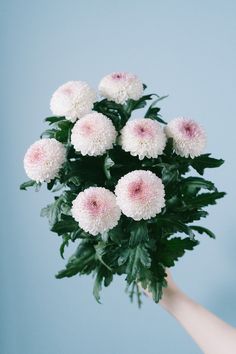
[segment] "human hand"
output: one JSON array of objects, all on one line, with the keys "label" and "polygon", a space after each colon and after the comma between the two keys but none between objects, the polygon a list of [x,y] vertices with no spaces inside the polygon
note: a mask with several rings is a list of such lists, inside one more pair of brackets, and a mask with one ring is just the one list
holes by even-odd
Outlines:
[{"label": "human hand", "polygon": [[[165,288],[163,288],[163,294],[161,299],[159,303],[163,306],[165,307],[170,300],[174,298],[174,296],[178,294],[180,291],[173,279],[173,278],[170,271],[167,269],[166,271],[167,275],[167,279],[166,277],[167,283],[167,287]],[[139,284],[141,290],[144,294],[150,298],[152,298],[152,296],[151,292],[146,289],[142,288],[143,287]]]},{"label": "human hand", "polygon": [[[205,354],[236,354],[236,329],[213,314],[190,298],[180,290],[175,283],[169,270],[166,270],[167,274],[167,287],[163,289],[163,295],[159,303],[166,310],[176,319],[196,342]],[[147,289],[143,289],[140,284],[140,288],[148,297],[152,298],[152,294]]]}]

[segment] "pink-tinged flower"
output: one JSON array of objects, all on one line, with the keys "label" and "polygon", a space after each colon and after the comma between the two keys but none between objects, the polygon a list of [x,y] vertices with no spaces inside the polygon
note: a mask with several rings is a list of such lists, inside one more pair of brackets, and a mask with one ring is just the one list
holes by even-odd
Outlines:
[{"label": "pink-tinged flower", "polygon": [[51,139],[41,139],[37,141],[29,147],[24,157],[24,166],[27,176],[31,179],[37,182],[50,182],[50,180],[56,177],[59,171],[66,159],[66,150],[63,144],[53,138]]},{"label": "pink-tinged flower", "polygon": [[59,116],[65,116],[69,121],[75,122],[79,118],[92,111],[94,101],[96,100],[96,94],[94,90],[85,82],[81,81],[69,81],[61,86],[56,90],[52,96],[50,103],[50,107],[53,114]]},{"label": "pink-tinged flower", "polygon": [[108,99],[109,100],[114,101],[119,104],[122,104],[129,99],[138,100],[142,96],[143,92],[143,85],[140,79],[135,75],[130,73],[122,72],[114,72],[105,76],[100,82],[99,87],[99,91],[100,95]]},{"label": "pink-tinged flower", "polygon": [[121,214],[120,208],[117,206],[115,195],[110,191],[102,187],[90,187],[81,192],[72,203],[72,210],[71,208],[72,215],[82,229],[87,232],[94,236],[100,233],[103,233],[111,229],[116,226],[120,218]]},{"label": "pink-tinged flower", "polygon": [[104,115],[100,113],[95,112],[86,115],[76,122],[72,130],[71,141],[74,146],[75,150],[79,152],[83,155],[98,156],[104,154],[106,150],[111,149],[116,139],[117,133],[113,124],[111,120]]},{"label": "pink-tinged flower", "polygon": [[164,198],[165,194],[164,187],[160,178],[150,171],[140,170],[136,170],[127,174],[120,179],[115,189],[115,193],[117,197],[117,203],[125,215],[134,219],[134,220],[149,219],[153,217],[157,214],[161,212],[161,210],[165,205],[165,200]]},{"label": "pink-tinged flower", "polygon": [[182,117],[178,117],[170,121],[166,127],[165,130],[168,137],[173,138],[173,144],[176,154],[185,157],[189,157],[193,158],[202,154],[206,146],[207,139],[206,134],[204,130],[198,123],[193,120]]},{"label": "pink-tinged flower", "polygon": [[148,118],[142,118],[128,121],[125,126],[121,131],[121,135],[120,142],[123,150],[130,152],[131,155],[136,156],[141,160],[145,157],[150,158],[156,158],[163,153],[166,143],[167,138],[161,126],[158,122]]}]

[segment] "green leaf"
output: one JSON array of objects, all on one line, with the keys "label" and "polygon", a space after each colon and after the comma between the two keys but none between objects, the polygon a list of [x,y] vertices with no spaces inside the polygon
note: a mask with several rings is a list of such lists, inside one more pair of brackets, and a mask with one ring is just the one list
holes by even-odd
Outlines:
[{"label": "green leaf", "polygon": [[[166,275],[165,270],[160,264],[156,264],[152,266],[148,281],[142,281],[142,285],[143,284],[145,288],[147,287],[150,292],[151,292],[153,299],[156,303],[158,303],[162,296],[163,292],[163,287],[167,286],[166,278],[165,280]],[[144,285],[146,285],[147,282],[147,286]]]},{"label": "green leaf", "polygon": [[70,233],[70,238],[73,243],[76,239],[86,239],[91,238],[91,235],[82,230],[79,226],[78,224],[78,229]]},{"label": "green leaf", "polygon": [[181,232],[186,234],[190,236],[190,238],[194,238],[194,234],[191,228],[182,222],[176,217],[173,215],[165,216],[159,215],[161,216],[157,216],[156,221],[157,221],[157,225],[159,224],[166,230],[164,231],[169,231],[171,234],[177,232]]},{"label": "green leaf", "polygon": [[122,240],[124,236],[124,230],[122,228],[120,223],[118,223],[118,225],[112,229],[108,231],[109,236],[112,241],[117,244],[120,245]]},{"label": "green leaf", "polygon": [[47,188],[48,190],[52,190],[52,189],[57,182],[57,179],[55,179],[51,180],[51,181],[47,183]]},{"label": "green leaf", "polygon": [[114,166],[115,163],[114,162],[111,158],[107,155],[104,161],[104,170],[106,177],[108,180],[111,179],[111,175],[110,170],[112,166]]},{"label": "green leaf", "polygon": [[128,259],[130,254],[130,250],[128,249],[124,249],[121,253],[118,259],[118,265],[120,266],[126,263]]},{"label": "green leaf", "polygon": [[217,159],[210,157],[211,154],[207,153],[209,154],[204,154],[194,158],[195,159],[190,160],[190,162],[192,166],[199,174],[203,175],[205,167],[206,168],[216,168],[221,166],[224,162],[224,160],[222,159]]},{"label": "green leaf", "polygon": [[35,187],[37,184],[38,183],[32,180],[28,180],[30,181],[27,181],[21,184],[20,186],[20,190],[27,190],[27,188],[31,187]]},{"label": "green leaf", "polygon": [[44,119],[45,122],[49,122],[49,125],[56,123],[60,121],[65,120],[65,117],[63,116],[51,116],[53,117],[48,117]]},{"label": "green leaf", "polygon": [[101,265],[97,267],[97,272],[94,284],[93,290],[93,294],[97,302],[100,303],[100,293],[102,289],[102,284],[104,280],[104,286],[108,287],[113,278],[113,274],[108,270]]},{"label": "green leaf", "polygon": [[55,138],[57,131],[56,129],[48,129],[44,131],[40,136],[40,138]]},{"label": "green leaf", "polygon": [[174,237],[176,238],[168,239],[170,240],[164,239],[160,240],[157,247],[157,257],[158,261],[166,267],[172,267],[179,258],[183,256],[186,250],[193,250],[194,247],[199,244],[199,242],[195,240],[191,239],[187,237],[187,238],[182,239],[178,237]]},{"label": "green leaf", "polygon": [[214,192],[210,193],[202,193],[191,199],[185,201],[185,209],[194,208],[201,208],[209,205],[213,205],[216,204],[217,199],[223,198],[226,194],[225,192]]},{"label": "green leaf", "polygon": [[105,253],[106,255],[106,249],[107,243],[103,241],[100,241],[96,246],[95,244],[96,255],[98,260],[107,268],[111,271],[112,271],[111,267],[104,262],[103,258],[102,258]]},{"label": "green leaf", "polygon": [[210,230],[204,227],[195,225],[190,225],[189,227],[194,230],[201,234],[205,233],[206,234],[211,238],[214,238],[215,240],[215,234]]},{"label": "green leaf", "polygon": [[160,109],[159,107],[155,107],[155,106],[160,100],[164,99],[169,96],[162,96],[164,97],[160,97],[153,102],[149,107],[145,115],[145,118],[155,119],[156,120],[163,124],[167,124],[161,117],[158,113],[159,113]]},{"label": "green leaf", "polygon": [[70,257],[65,269],[59,272],[56,276],[56,278],[60,279],[66,277],[71,277],[79,273],[82,274],[89,274],[95,269],[97,265],[97,261],[95,257],[95,251],[94,247],[92,243],[86,240],[87,241],[82,241],[79,245],[75,253]]},{"label": "green leaf", "polygon": [[64,121],[60,121],[57,126],[58,126],[58,130],[57,131],[55,134],[55,138],[59,141],[63,143],[67,143],[70,142],[71,128],[72,130],[73,124],[71,121],[66,120]]},{"label": "green leaf", "polygon": [[148,231],[147,224],[144,222],[138,222],[134,224],[132,224],[132,229],[130,233],[130,236],[129,245],[131,248],[135,247],[139,244],[141,244],[147,241],[148,239]]},{"label": "green leaf", "polygon": [[183,179],[181,183],[182,191],[187,193],[188,194],[194,194],[199,190],[202,188],[205,189],[217,191],[214,185],[215,184],[210,181],[203,179],[205,178],[197,177],[189,177],[184,179]]},{"label": "green leaf", "polygon": [[71,216],[62,214],[61,217],[62,220],[59,221],[55,223],[51,229],[51,231],[56,233],[59,235],[72,232],[77,230],[78,228],[78,224]]},{"label": "green leaf", "polygon": [[126,292],[130,294],[129,295],[131,303],[133,303],[135,294],[137,298],[138,307],[141,308],[142,303],[141,298],[141,296],[142,294],[139,287],[139,284],[135,281],[134,281],[126,288]]},{"label": "green leaf", "polygon": [[71,207],[70,205],[70,201],[67,199],[67,195],[65,194],[64,194],[59,197],[55,197],[55,201],[52,203],[41,209],[41,217],[47,217],[49,221],[49,223],[51,227],[55,224],[60,220],[61,220],[61,214],[63,213],[65,214],[69,212]]},{"label": "green leaf", "polygon": [[[126,271],[127,276],[126,279],[129,284],[137,278],[139,273],[142,272],[143,267],[144,268],[149,268],[151,265],[151,258],[149,253],[145,245],[138,245],[137,247],[129,249],[128,253]],[[119,264],[119,259],[118,262]]]},{"label": "green leaf", "polygon": [[163,154],[168,155],[166,156],[172,155],[173,151],[173,138],[168,138],[166,144],[165,148],[163,152]]},{"label": "green leaf", "polygon": [[69,245],[70,235],[66,234],[64,235],[63,236],[63,241],[60,247],[60,254],[63,259],[64,259],[64,255],[65,247],[68,247]]},{"label": "green leaf", "polygon": [[115,103],[117,102],[106,100],[108,99],[104,99],[102,100],[94,103],[94,107],[93,108],[94,110],[107,116],[107,117],[111,119],[117,130],[120,130],[125,124],[128,118],[127,113],[123,106],[120,104]]},{"label": "green leaf", "polygon": [[100,301],[100,293],[102,289],[103,275],[99,267],[99,270],[97,272],[96,278],[95,278],[93,290],[93,294],[95,298],[98,303],[102,303]]},{"label": "green leaf", "polygon": [[161,178],[164,185],[166,186],[171,183],[178,180],[179,176],[179,172],[175,164],[171,165],[167,163],[161,163],[156,165],[159,167],[161,167]]},{"label": "green leaf", "polygon": [[181,213],[180,211],[175,213],[181,221],[185,223],[189,223],[195,221],[202,219],[200,218],[205,218],[208,214],[208,212],[204,210],[192,209],[190,210],[186,210]]},{"label": "green leaf", "polygon": [[145,95],[140,98],[141,99],[135,100],[131,99],[127,100],[126,104],[125,105],[125,109],[128,113],[128,115],[130,115],[132,111],[146,107],[147,102],[145,102],[152,99],[152,96],[158,96],[155,94],[148,94],[150,95]]}]

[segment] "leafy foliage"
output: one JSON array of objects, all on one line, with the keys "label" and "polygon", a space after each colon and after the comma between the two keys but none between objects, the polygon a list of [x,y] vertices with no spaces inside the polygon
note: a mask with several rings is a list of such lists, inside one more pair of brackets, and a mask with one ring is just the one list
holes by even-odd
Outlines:
[{"label": "leafy foliage", "polygon": [[[152,293],[154,301],[159,302],[166,283],[166,268],[171,267],[184,255],[186,251],[191,251],[200,242],[195,238],[199,234],[205,234],[212,238],[216,237],[212,231],[204,227],[191,224],[208,215],[207,207],[216,203],[218,199],[224,197],[225,193],[219,191],[212,182],[203,178],[205,168],[216,168],[223,164],[224,160],[214,158],[209,154],[203,154],[193,159],[181,157],[174,152],[172,139],[168,139],[163,155],[155,159],[144,158],[142,161],[126,152],[117,144],[102,156],[98,157],[83,156],[75,151],[70,141],[71,131],[73,124],[64,117],[53,116],[45,119],[49,126],[40,136],[54,138],[66,145],[67,159],[58,176],[47,184],[47,189],[55,193],[60,191],[52,203],[42,209],[41,215],[48,218],[51,231],[57,234],[61,239],[60,253],[63,259],[67,246],[72,243],[76,244],[76,251],[69,259],[64,269],[57,274],[57,278],[71,277],[77,275],[91,274],[95,277],[93,293],[97,301],[100,302],[100,292],[103,286],[107,287],[112,282],[114,275],[125,275],[131,301],[136,295],[139,307],[141,303],[141,295],[138,283]],[[166,206],[156,217],[149,220],[135,221],[122,215],[117,226],[103,235],[92,236],[82,230],[71,215],[72,202],[81,191],[91,186],[102,186],[113,191],[120,177],[136,169],[143,169],[152,171],[162,179],[165,187]],[[160,113],[159,102],[168,96],[161,97],[155,94],[146,94],[137,101],[129,100],[123,105],[104,99],[95,103],[93,109],[104,114],[110,118],[118,131],[125,125],[133,111],[147,107],[145,118],[155,119],[162,124],[166,124]],[[23,190],[33,186],[37,191],[41,184],[28,180],[19,187]],[[193,168],[200,176],[186,176]]]}]

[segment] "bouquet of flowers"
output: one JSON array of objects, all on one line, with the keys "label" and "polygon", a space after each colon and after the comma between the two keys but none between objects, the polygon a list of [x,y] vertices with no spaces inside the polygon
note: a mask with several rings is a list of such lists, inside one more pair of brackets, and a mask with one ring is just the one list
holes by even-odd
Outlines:
[{"label": "bouquet of flowers", "polygon": [[[188,250],[192,250],[199,242],[196,238],[199,233],[215,238],[212,231],[195,223],[209,214],[205,208],[224,196],[225,192],[219,192],[212,182],[202,177],[205,169],[219,167],[225,161],[213,158],[208,152],[203,154],[206,144],[206,135],[204,129],[194,120],[183,117],[177,117],[166,123],[160,114],[159,102],[167,96],[144,93],[147,87],[135,74],[116,72],[104,77],[99,84],[99,95],[103,99],[97,100],[95,91],[84,81],[70,81],[59,87],[52,96],[50,106],[53,116],[46,118],[49,128],[42,133],[40,139],[29,147],[24,157],[24,167],[29,180],[19,187],[25,191],[28,187],[35,187],[37,191],[44,182],[49,190],[56,193],[53,202],[42,209],[41,215],[48,218],[51,231],[56,233],[62,240],[60,254],[64,258],[64,249],[71,243],[76,243],[76,249],[64,268],[55,277],[60,278],[93,273],[95,278],[93,294],[99,302],[102,285],[106,287],[112,282],[114,275],[124,275],[131,300],[137,295],[138,305],[142,304],[139,284],[152,293],[154,301],[158,302],[162,295],[162,289],[167,286],[166,277],[166,268],[174,266],[175,262]],[[140,118],[130,119],[133,111],[147,107],[147,111]]]}]

